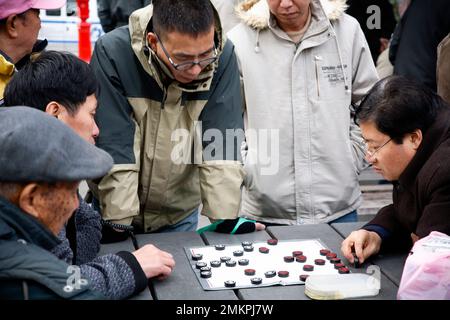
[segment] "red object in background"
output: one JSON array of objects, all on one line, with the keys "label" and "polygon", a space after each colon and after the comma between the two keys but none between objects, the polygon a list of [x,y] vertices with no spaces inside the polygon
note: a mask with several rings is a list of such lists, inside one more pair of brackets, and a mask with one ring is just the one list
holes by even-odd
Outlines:
[{"label": "red object in background", "polygon": [[79,40],[78,42],[79,58],[89,63],[91,56],[91,52],[90,29],[90,23],[86,22],[89,17],[89,0],[77,0],[78,10],[79,16],[81,20],[79,27]]}]

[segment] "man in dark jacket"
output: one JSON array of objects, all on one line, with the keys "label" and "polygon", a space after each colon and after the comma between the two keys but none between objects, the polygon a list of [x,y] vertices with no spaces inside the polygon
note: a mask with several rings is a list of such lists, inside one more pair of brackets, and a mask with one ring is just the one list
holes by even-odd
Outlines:
[{"label": "man in dark jacket", "polygon": [[394,67],[394,74],[404,76],[426,85],[436,92],[437,87],[436,82],[436,72],[437,50],[439,44],[450,31],[450,1],[446,0],[412,0],[397,26],[394,32],[390,46],[389,58]]},{"label": "man in dark jacket", "polygon": [[128,19],[132,12],[145,6],[151,3],[151,0],[97,0],[97,8],[98,16],[104,32],[109,32],[117,28],[128,24]]},{"label": "man in dark jacket", "polygon": [[417,84],[403,77],[393,76],[384,79],[377,83],[363,100],[356,112],[355,119],[359,124],[364,138],[367,144],[366,157],[376,171],[382,174],[384,178],[394,183],[393,196],[393,203],[381,209],[372,221],[359,230],[352,233],[342,244],[342,253],[353,263],[352,248],[361,262],[382,250],[398,249],[408,251],[417,239],[428,236],[431,231],[439,231],[450,235],[450,161],[450,107],[440,97],[425,86]]},{"label": "man in dark jacket", "polygon": [[[90,280],[92,287],[109,299],[123,299],[141,291],[147,286],[147,277],[162,276],[168,276],[173,268],[175,263],[171,255],[151,245],[147,245],[134,252],[121,251],[116,254],[109,254],[97,257],[99,251],[102,227],[100,214],[80,197],[80,204],[66,226],[57,236],[62,242],[51,250],[57,257],[69,263],[79,265],[82,276]],[[31,106],[54,116],[70,127],[88,142],[94,144],[94,139],[100,134],[94,118],[97,108],[97,96],[98,84],[96,78],[90,66],[72,54],[53,51],[47,51],[33,58],[9,83],[5,92],[5,106],[24,105]]]},{"label": "man in dark jacket", "polygon": [[358,20],[366,38],[375,64],[381,52],[385,50],[396,24],[393,7],[388,0],[348,0],[347,3],[349,7],[346,12],[348,14],[352,16]]},{"label": "man in dark jacket", "polygon": [[65,125],[51,116],[28,107],[16,107],[14,108],[0,108],[0,151],[0,226],[0,299],[85,299],[102,298],[101,294],[93,291],[88,280],[80,276],[79,270],[56,258],[50,251],[61,242],[56,237],[79,204],[77,189],[81,180],[99,178],[107,173],[114,163],[108,154],[85,141]]}]

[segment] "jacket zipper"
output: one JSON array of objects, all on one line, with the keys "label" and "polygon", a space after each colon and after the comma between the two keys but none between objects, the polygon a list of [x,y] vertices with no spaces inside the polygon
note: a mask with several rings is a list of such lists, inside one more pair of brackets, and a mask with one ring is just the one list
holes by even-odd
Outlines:
[{"label": "jacket zipper", "polygon": [[160,105],[160,107],[163,111],[167,97],[167,91],[165,87],[164,86],[163,93],[163,98]]}]

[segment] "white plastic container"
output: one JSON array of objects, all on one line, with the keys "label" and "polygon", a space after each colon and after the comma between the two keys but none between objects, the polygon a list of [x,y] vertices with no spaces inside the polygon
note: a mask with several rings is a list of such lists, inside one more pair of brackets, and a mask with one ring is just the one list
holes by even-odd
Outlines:
[{"label": "white plastic container", "polygon": [[375,296],[379,294],[380,286],[380,279],[374,275],[359,273],[354,273],[350,274],[328,275],[312,275],[308,277],[305,283],[305,294],[312,299],[319,300],[333,300],[355,298]]}]

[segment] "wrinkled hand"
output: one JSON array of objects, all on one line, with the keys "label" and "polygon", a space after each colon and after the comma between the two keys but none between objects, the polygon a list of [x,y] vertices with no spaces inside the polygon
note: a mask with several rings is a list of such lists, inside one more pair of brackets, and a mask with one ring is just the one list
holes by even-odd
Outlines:
[{"label": "wrinkled hand", "polygon": [[138,262],[143,270],[147,278],[151,278],[156,277],[160,280],[167,278],[171,273],[175,265],[175,262],[172,255],[166,252],[159,249],[153,245],[149,244],[137,250],[132,253],[136,258]]},{"label": "wrinkled hand", "polygon": [[343,255],[352,263],[354,262],[353,251],[355,253],[361,264],[369,257],[379,252],[382,240],[378,234],[374,232],[362,229],[360,230],[354,231],[342,242],[341,249]]}]

